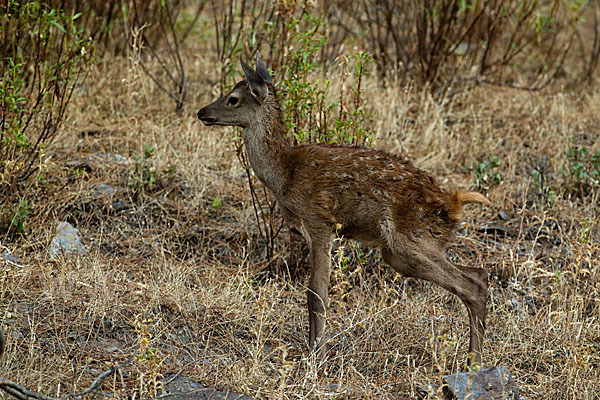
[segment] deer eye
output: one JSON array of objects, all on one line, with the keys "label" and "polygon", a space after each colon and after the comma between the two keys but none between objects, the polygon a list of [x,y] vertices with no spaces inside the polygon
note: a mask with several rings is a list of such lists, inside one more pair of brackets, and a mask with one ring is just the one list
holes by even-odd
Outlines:
[{"label": "deer eye", "polygon": [[227,101],[227,105],[231,105],[235,106],[239,101],[240,100],[236,97],[230,96]]}]

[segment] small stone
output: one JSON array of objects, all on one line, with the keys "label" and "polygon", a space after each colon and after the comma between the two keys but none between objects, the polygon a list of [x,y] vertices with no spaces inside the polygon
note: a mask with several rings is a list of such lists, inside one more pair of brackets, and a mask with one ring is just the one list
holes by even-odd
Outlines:
[{"label": "small stone", "polygon": [[492,367],[483,369],[476,373],[466,372],[443,376],[443,381],[445,385],[443,388],[445,397],[449,400],[520,400],[519,389],[516,385],[510,373],[506,367],[500,366],[498,367]]},{"label": "small stone", "polygon": [[189,378],[182,376],[170,377],[163,378],[164,389],[160,390],[158,394],[160,398],[163,398],[173,400],[184,400],[188,399],[197,400],[257,400],[255,398],[241,394],[219,391],[215,389],[205,387],[199,383],[194,381]]},{"label": "small stone", "polygon": [[118,194],[124,190],[121,188],[102,183],[94,183],[87,186],[92,196],[97,197],[112,197]]},{"label": "small stone", "polygon": [[[120,154],[108,153],[96,153],[89,155],[78,155],[65,163],[68,167],[82,169],[87,171],[98,170],[109,168],[113,168],[116,166],[124,166],[130,163],[130,159]],[[60,153],[56,153],[59,157]]]},{"label": "small stone", "polygon": [[58,225],[56,234],[52,241],[49,252],[52,259],[62,255],[66,255],[75,254],[82,255],[87,253],[87,249],[82,244],[78,229],[74,228],[69,222],[62,222]]},{"label": "small stone", "polygon": [[506,211],[502,210],[500,212],[499,210],[498,217],[499,219],[505,221],[510,219],[510,217],[508,213]]},{"label": "small stone", "polygon": [[103,163],[107,163],[126,164],[130,161],[129,160],[128,158],[122,155],[113,153],[98,153],[93,155],[88,159],[95,161],[99,161]]},{"label": "small stone", "polygon": [[14,265],[19,267],[23,267],[24,266],[21,260],[16,256],[11,254],[11,253],[6,252],[4,253],[0,253],[0,259],[4,259],[8,264]]},{"label": "small stone", "polygon": [[433,399],[437,398],[437,396],[439,389],[439,385],[435,384],[428,383],[428,384],[417,383],[415,387],[416,393],[419,399]]},{"label": "small stone", "polygon": [[114,201],[112,205],[112,208],[115,212],[119,212],[124,210],[130,207],[132,205],[125,199],[119,199],[115,201]]},{"label": "small stone", "polygon": [[506,236],[510,233],[507,227],[503,225],[498,223],[499,224],[483,224],[478,227],[477,230],[480,233],[497,236]]},{"label": "small stone", "polygon": [[486,241],[487,243],[495,246],[501,249],[507,250],[508,248],[507,246],[503,244],[492,239],[489,239],[489,237]]},{"label": "small stone", "polygon": [[517,310],[521,308],[521,306],[517,299],[513,297],[513,298],[510,299],[506,301],[507,306],[515,310]]},{"label": "small stone", "polygon": [[88,129],[80,132],[80,136],[83,138],[93,136],[97,136],[101,133],[100,130],[92,129]]}]

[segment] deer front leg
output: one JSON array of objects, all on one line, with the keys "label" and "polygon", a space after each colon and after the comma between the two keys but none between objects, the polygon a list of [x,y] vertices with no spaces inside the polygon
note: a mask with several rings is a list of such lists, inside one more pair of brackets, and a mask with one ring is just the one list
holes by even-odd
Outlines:
[{"label": "deer front leg", "polygon": [[328,305],[328,288],[330,277],[330,240],[316,240],[315,236],[309,240],[311,267],[311,275],[308,290],[307,300],[308,304],[310,333],[309,334],[309,342],[310,350],[315,352],[320,360],[324,359],[326,352],[326,348],[327,336],[325,332],[325,315]]}]

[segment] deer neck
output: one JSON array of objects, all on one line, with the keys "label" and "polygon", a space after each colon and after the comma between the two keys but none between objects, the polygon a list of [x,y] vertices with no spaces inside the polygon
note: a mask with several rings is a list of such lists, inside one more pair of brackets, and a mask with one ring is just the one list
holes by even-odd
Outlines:
[{"label": "deer neck", "polygon": [[285,153],[286,149],[289,145],[284,138],[285,131],[280,109],[276,106],[272,107],[262,107],[267,108],[258,119],[256,123],[250,125],[243,130],[243,138],[250,163],[256,176],[272,191],[276,198],[280,198],[287,177],[285,165]]}]

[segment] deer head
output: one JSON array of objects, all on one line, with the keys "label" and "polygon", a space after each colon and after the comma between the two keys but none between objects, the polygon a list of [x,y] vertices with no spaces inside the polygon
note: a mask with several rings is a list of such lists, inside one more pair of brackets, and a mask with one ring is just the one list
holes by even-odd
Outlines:
[{"label": "deer head", "polygon": [[263,114],[261,111],[263,105],[269,98],[272,85],[272,80],[267,68],[257,52],[256,70],[254,70],[248,65],[240,59],[241,65],[245,75],[245,79],[237,83],[231,92],[216,100],[216,101],[200,110],[197,115],[200,120],[206,125],[238,126],[244,128],[259,122]]}]

